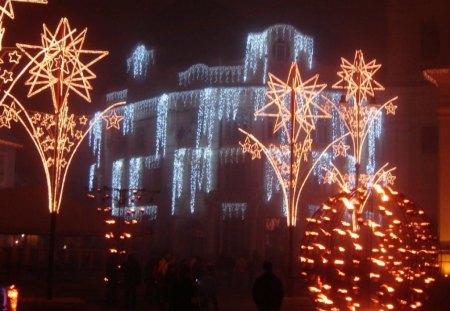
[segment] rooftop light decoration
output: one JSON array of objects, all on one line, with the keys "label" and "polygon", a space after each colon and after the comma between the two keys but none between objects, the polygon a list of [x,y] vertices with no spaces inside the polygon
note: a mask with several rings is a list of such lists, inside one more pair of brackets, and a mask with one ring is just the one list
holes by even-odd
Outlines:
[{"label": "rooftop light decoration", "polygon": [[[78,115],[69,112],[69,95],[75,93],[88,102],[91,101],[90,91],[92,90],[91,80],[97,77],[90,67],[107,55],[106,51],[91,50],[85,49],[84,45],[87,29],[80,32],[70,27],[67,18],[62,18],[53,32],[44,24],[40,45],[17,44],[17,48],[9,52],[8,66],[0,77],[2,81],[2,90],[0,100],[0,127],[10,128],[12,122],[18,122],[22,125],[35,145],[39,155],[45,172],[48,194],[48,207],[52,217],[51,231],[54,235],[55,220],[60,208],[67,174],[71,163],[81,143],[96,122],[104,120],[107,128],[118,128],[123,117],[116,114],[114,108],[125,103],[121,102],[113,104],[91,119],[84,115]],[[52,109],[46,112],[34,111],[26,108],[12,92],[15,86],[22,78],[26,79],[24,84],[29,87],[27,96],[29,98],[46,90],[50,90],[52,102]]]},{"label": "rooftop light decoration", "polygon": [[[426,296],[427,289],[435,280],[438,264],[438,246],[437,239],[423,210],[415,205],[413,201],[392,188],[395,178],[392,173],[395,168],[389,168],[387,163],[372,175],[367,172],[360,172],[360,164],[364,160],[365,140],[373,122],[380,117],[383,110],[388,114],[394,114],[397,107],[394,105],[395,97],[380,105],[373,104],[374,93],[385,89],[372,76],[381,68],[374,60],[365,64],[362,52],[357,50],[353,64],[342,58],[341,70],[338,74],[341,80],[332,87],[346,90],[337,109],[348,133],[333,145],[334,156],[353,156],[354,168],[344,173],[332,162],[329,169],[324,167],[326,182],[337,184],[341,190],[339,194],[332,196],[325,201],[313,216],[308,219],[300,251],[300,261],[303,275],[316,304],[317,310],[390,310],[394,309],[407,310],[420,309]],[[346,140],[351,140],[350,146],[346,144]]]}]

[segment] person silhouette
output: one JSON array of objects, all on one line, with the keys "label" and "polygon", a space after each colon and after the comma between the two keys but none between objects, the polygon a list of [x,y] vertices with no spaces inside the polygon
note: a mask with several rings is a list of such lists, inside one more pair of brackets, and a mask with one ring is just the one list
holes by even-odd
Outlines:
[{"label": "person silhouette", "polygon": [[258,311],[276,311],[280,310],[284,295],[284,291],[283,286],[281,281],[272,271],[272,264],[268,261],[264,261],[262,266],[263,270],[263,274],[256,278],[252,289],[252,293],[253,299],[257,307]]}]

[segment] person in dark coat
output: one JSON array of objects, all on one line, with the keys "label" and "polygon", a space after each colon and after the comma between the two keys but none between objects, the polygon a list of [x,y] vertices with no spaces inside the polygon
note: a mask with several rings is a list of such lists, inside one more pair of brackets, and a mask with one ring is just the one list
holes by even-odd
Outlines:
[{"label": "person in dark coat", "polygon": [[259,311],[276,311],[280,310],[284,295],[284,291],[283,286],[281,281],[272,271],[272,264],[266,260],[263,264],[263,274],[256,278],[252,289],[252,293],[253,299]]}]

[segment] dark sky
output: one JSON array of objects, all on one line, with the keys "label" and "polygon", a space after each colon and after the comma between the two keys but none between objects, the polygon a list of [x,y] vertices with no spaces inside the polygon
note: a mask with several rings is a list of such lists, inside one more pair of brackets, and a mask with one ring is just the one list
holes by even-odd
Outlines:
[{"label": "dark sky", "polygon": [[[386,32],[385,0],[238,0],[141,0],[129,1],[107,0],[48,0],[49,5],[38,5],[13,2],[16,20],[5,20],[6,32],[4,39],[4,46],[12,45],[17,42],[39,45],[43,22],[53,31],[62,17],[67,17],[72,28],[83,29],[87,27],[88,31],[84,47],[88,49],[100,49],[109,51],[110,55],[92,68],[98,77],[93,83],[93,103],[89,106],[94,110],[101,108],[105,92],[122,87],[126,77],[126,68],[125,61],[136,43],[143,42],[148,48],[156,47],[165,51],[166,57],[161,61],[168,70],[183,70],[192,64],[200,62],[215,66],[219,60],[224,64],[241,64],[244,53],[246,36],[250,32],[259,32],[276,23],[284,23],[293,25],[300,31],[315,38],[315,61],[338,68],[341,56],[352,59],[355,49],[363,49],[368,57],[382,59],[384,55]],[[25,150],[19,151],[18,167],[24,183],[39,184],[43,182],[42,169],[37,156],[32,156],[33,150],[30,142],[24,141],[27,146]],[[79,189],[75,192],[77,196],[87,183],[87,160],[89,163],[89,154],[86,141],[75,159],[67,182],[72,185],[67,189]],[[50,99],[50,94],[44,94],[45,99]],[[79,98],[71,100],[81,102]]]},{"label": "dark sky", "polygon": [[352,57],[355,49],[364,49],[372,57],[382,58],[385,41],[385,12],[386,0],[244,0],[141,0],[129,1],[107,0],[48,0],[48,5],[27,4],[14,2],[16,17],[13,21],[7,20],[5,42],[11,44],[15,42],[38,43],[44,22],[51,29],[55,28],[61,17],[68,17],[71,26],[80,30],[88,28],[85,48],[109,50],[110,55],[93,68],[99,78],[94,83],[95,90],[94,95],[104,94],[108,89],[121,86],[125,77],[125,60],[137,42],[143,42],[149,47],[157,47],[166,51],[166,58],[162,61],[166,67],[182,69],[199,62],[214,65],[219,59],[224,63],[236,64],[241,62],[244,51],[247,32],[260,31],[275,23],[290,23],[303,33],[313,36],[315,40],[315,60],[323,64],[338,65],[341,56]]}]

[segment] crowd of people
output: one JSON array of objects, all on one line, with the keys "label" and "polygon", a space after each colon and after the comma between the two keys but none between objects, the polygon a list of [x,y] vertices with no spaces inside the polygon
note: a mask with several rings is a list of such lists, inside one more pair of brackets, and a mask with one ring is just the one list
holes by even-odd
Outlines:
[{"label": "crowd of people", "polygon": [[[142,266],[135,256],[131,254],[124,260],[120,262],[118,254],[110,254],[107,263],[106,271],[107,291],[107,305],[112,308],[120,305],[132,309],[136,308],[139,302],[156,306],[162,311],[194,310],[198,311],[207,310],[215,311],[219,310],[218,299],[219,287],[227,287],[239,291],[249,292],[253,287],[253,297],[259,310],[280,310],[276,308],[270,309],[260,309],[261,302],[266,305],[265,299],[277,295],[273,300],[273,305],[281,305],[283,293],[281,281],[272,273],[271,264],[267,262],[263,264],[256,260],[247,260],[243,257],[239,257],[233,260],[226,258],[219,258],[216,264],[196,257],[177,259],[171,252],[159,257],[152,257]],[[265,272],[260,276],[261,266]],[[139,295],[142,291],[143,296],[141,300]]]}]

